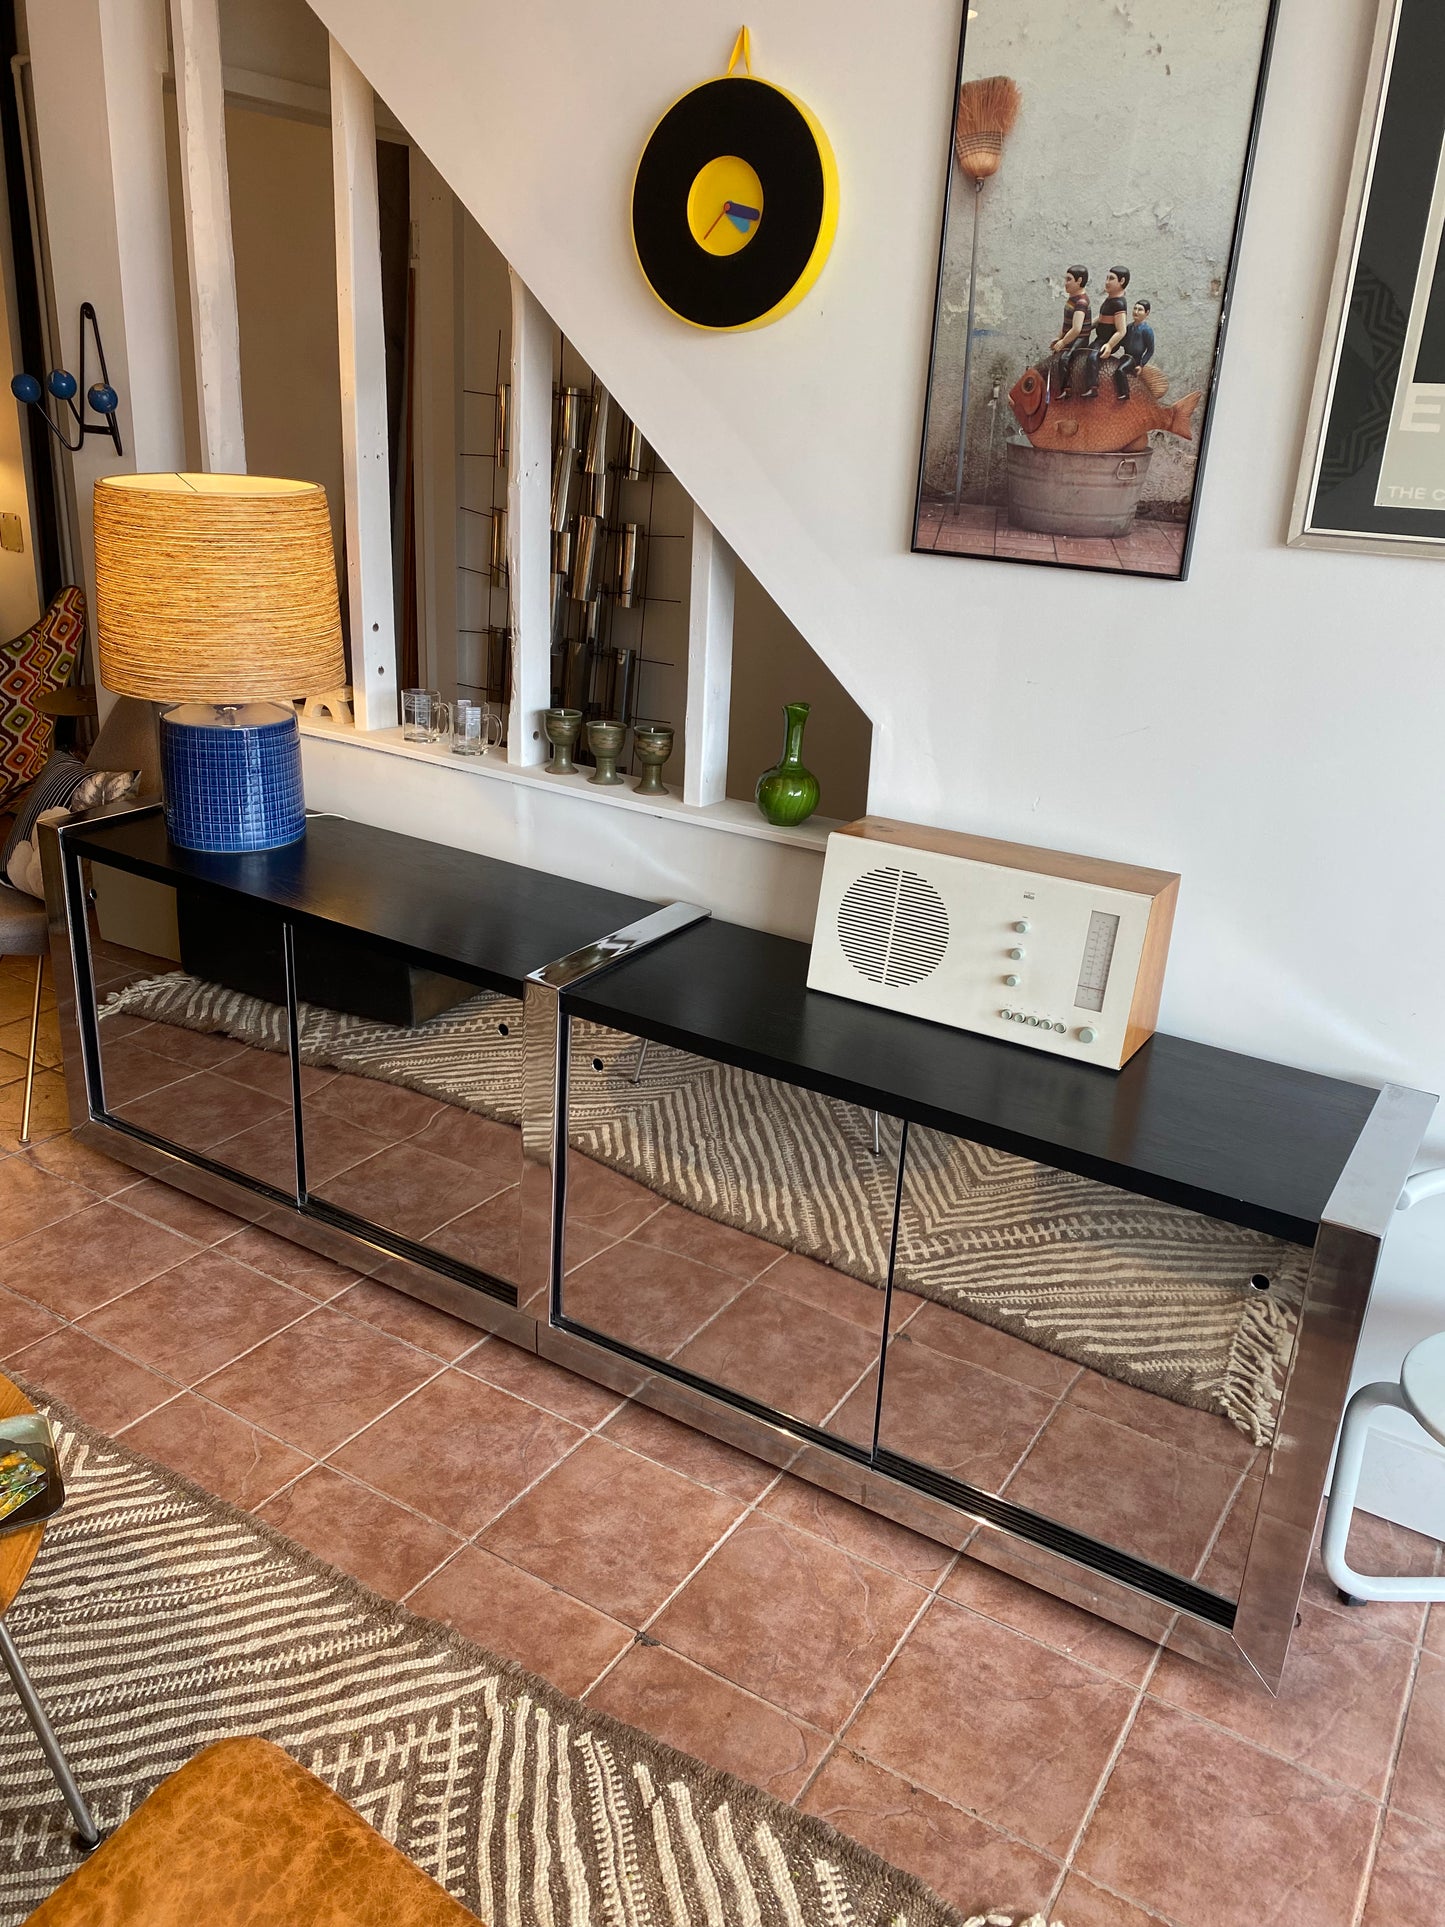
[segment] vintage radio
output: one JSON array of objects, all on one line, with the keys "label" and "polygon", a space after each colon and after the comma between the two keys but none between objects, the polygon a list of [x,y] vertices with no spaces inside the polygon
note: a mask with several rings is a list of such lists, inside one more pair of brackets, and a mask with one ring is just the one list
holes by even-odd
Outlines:
[{"label": "vintage radio", "polygon": [[1155,1026],[1179,881],[1177,874],[866,816],[829,837],[808,978],[810,988],[1117,1069],[1149,1038]]}]

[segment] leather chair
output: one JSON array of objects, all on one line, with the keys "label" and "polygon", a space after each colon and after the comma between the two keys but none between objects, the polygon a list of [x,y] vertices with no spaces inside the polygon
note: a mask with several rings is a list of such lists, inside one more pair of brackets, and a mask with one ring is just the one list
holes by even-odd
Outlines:
[{"label": "leather chair", "polygon": [[404,1857],[323,1783],[266,1740],[250,1737],[226,1740],[206,1748],[166,1781],[29,1917],[26,1927],[249,1927],[477,1927],[477,1918]]}]

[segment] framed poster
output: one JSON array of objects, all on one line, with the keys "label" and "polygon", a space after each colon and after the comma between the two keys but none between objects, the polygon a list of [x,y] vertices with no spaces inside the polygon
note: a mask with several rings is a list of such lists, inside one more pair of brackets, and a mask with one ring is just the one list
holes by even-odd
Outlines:
[{"label": "framed poster", "polygon": [[1296,545],[1425,556],[1445,554],[1445,85],[1445,9],[1440,0],[1382,0],[1347,205],[1344,238],[1335,274],[1290,533]]},{"label": "framed poster", "polygon": [[974,0],[966,6],[949,138],[948,178],[913,540],[913,549],[1183,579],[1276,3],[1272,0],[1153,0],[1146,17],[1111,0]]}]

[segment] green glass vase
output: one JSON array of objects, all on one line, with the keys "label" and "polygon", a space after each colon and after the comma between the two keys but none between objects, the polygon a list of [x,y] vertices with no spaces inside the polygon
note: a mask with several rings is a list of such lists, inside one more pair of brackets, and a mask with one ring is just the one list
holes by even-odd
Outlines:
[{"label": "green glass vase", "polygon": [[820,791],[818,779],[802,762],[802,738],[811,707],[807,702],[784,705],[785,739],[783,754],[778,763],[760,776],[754,793],[757,806],[768,822],[779,827],[795,826],[808,818],[818,806]]}]

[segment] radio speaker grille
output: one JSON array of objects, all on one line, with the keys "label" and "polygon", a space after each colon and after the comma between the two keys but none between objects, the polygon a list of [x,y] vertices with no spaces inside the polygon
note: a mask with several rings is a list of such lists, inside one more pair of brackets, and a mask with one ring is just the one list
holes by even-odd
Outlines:
[{"label": "radio speaker grille", "polygon": [[857,878],[842,895],[837,916],[837,933],[840,946],[849,963],[870,982],[892,988],[913,985],[930,975],[944,958],[949,941],[949,919],[942,897],[923,876],[895,865],[874,869]]}]

